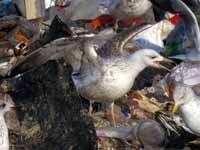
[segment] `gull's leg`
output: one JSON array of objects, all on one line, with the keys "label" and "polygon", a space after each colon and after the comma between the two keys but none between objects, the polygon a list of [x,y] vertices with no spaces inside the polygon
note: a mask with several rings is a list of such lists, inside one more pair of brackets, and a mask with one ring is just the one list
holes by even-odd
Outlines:
[{"label": "gull's leg", "polygon": [[116,127],[115,117],[114,112],[114,103],[113,101],[110,105],[111,109],[111,114],[114,127]]},{"label": "gull's leg", "polygon": [[93,108],[93,106],[92,106],[94,102],[93,101],[89,101],[90,105],[89,103],[89,115],[92,116]]}]

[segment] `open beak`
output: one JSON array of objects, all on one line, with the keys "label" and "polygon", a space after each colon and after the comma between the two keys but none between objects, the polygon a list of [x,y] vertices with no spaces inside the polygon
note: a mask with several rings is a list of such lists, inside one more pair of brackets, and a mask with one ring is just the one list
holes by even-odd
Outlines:
[{"label": "open beak", "polygon": [[171,70],[168,68],[160,64],[161,62],[165,62],[171,64],[177,64],[175,62],[169,59],[163,57],[162,61],[158,61],[154,62],[158,65],[158,69],[159,68],[166,70],[170,72]]},{"label": "open beak", "polygon": [[179,106],[179,104],[175,103],[173,108],[172,111],[174,113],[176,113],[179,109],[180,104]]},{"label": "open beak", "polygon": [[160,64],[159,63],[158,68],[166,70],[170,72],[171,70],[168,68]]},{"label": "open beak", "polygon": [[166,58],[163,57],[163,58],[162,62],[166,62],[164,63],[170,64],[177,65],[176,62],[170,59]]},{"label": "open beak", "polygon": [[171,70],[168,68],[160,64],[162,62],[160,61],[156,61],[154,62],[155,66],[155,67],[166,70],[170,72]]},{"label": "open beak", "polygon": [[174,61],[167,58],[163,58],[163,62],[174,64],[176,64]]}]

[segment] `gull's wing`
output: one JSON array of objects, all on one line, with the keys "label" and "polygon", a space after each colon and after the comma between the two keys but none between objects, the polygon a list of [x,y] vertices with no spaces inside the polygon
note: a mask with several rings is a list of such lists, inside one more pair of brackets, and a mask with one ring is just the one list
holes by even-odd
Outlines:
[{"label": "gull's wing", "polygon": [[127,48],[128,47],[127,44],[130,44],[130,47],[131,47],[137,46],[133,43],[129,42],[133,37],[142,32],[152,27],[150,26],[146,26],[146,24],[139,24],[141,25],[134,26],[129,29],[126,30],[119,33],[112,38],[107,41],[99,50],[98,48],[98,53],[100,56],[104,56],[108,57],[114,55],[120,55],[124,53],[125,52],[130,52],[131,48]]},{"label": "gull's wing", "polygon": [[174,59],[178,59],[184,61],[188,61],[199,62],[200,60],[200,53],[196,51],[194,50],[196,49],[188,49],[191,50],[189,53],[176,55],[175,56],[171,56],[168,58]]},{"label": "gull's wing", "polygon": [[[40,48],[34,51],[29,55],[28,55],[23,58],[13,67],[11,71],[10,70],[11,75],[15,75],[19,73],[22,73],[32,68],[37,67],[45,63],[49,60],[53,60],[58,59],[62,57],[65,59],[66,63],[70,64],[72,67],[74,72],[78,72],[80,68],[80,66],[82,62],[82,57],[83,53],[87,55],[88,50],[84,48],[85,43],[93,41],[93,44],[96,44],[100,46],[104,44],[107,40],[113,38],[114,34],[107,32],[109,33],[101,33],[95,36],[91,37],[86,37],[88,36],[82,37],[62,38],[51,42]],[[89,54],[87,57],[90,58]]]},{"label": "gull's wing", "polygon": [[73,68],[74,71],[79,69],[82,55],[81,45],[80,43],[84,41],[84,39],[74,40],[70,40],[67,38],[62,38],[57,40],[56,40],[48,44],[43,47],[36,50],[32,53],[31,54],[26,56],[20,60],[19,61],[12,69],[11,71],[11,75],[17,75],[18,73],[22,73],[29,70],[30,69],[37,67],[45,63],[49,60],[58,59],[62,57],[66,60],[66,62],[70,64]]},{"label": "gull's wing", "polygon": [[192,86],[200,84],[200,71],[199,73],[200,67],[200,63],[198,62],[186,62],[182,63],[177,66],[172,70],[170,74],[167,75],[164,79],[168,84],[172,82],[170,81],[174,81],[183,83],[187,85]]}]

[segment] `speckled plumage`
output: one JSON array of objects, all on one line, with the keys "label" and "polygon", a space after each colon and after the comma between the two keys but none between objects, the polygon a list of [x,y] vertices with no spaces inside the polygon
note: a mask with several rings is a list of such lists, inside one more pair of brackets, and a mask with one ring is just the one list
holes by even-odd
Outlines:
[{"label": "speckled plumage", "polygon": [[93,100],[100,102],[111,102],[121,97],[128,92],[131,88],[137,75],[144,69],[143,67],[139,68],[139,61],[134,64],[134,61],[130,61],[127,57],[129,56],[124,56],[120,57],[117,57],[109,59],[104,59],[102,63],[98,66],[94,66],[91,64],[83,65],[84,68],[82,68],[80,74],[75,76],[72,76],[75,84],[79,93],[84,97],[88,99]]},{"label": "speckled plumage", "polygon": [[[137,75],[145,68],[149,66],[167,69],[159,64],[159,62],[167,60],[154,50],[150,49],[135,50],[134,52],[127,50],[125,46],[138,32],[135,31],[139,28],[138,27],[134,27],[129,30],[122,32],[118,34],[113,37],[105,39],[102,35],[101,38],[94,39],[90,38],[76,39],[66,39],[55,41],[43,48],[39,49],[27,57],[18,64],[14,71],[24,70],[24,68],[30,68],[29,66],[37,66],[42,64],[51,59],[55,59],[60,57],[64,57],[67,63],[71,65],[73,69],[72,77],[77,90],[80,95],[86,98],[92,102],[102,102],[111,103],[113,122],[115,126],[113,106],[114,101],[121,97],[128,92],[131,88]],[[102,39],[104,44],[98,44]]]},{"label": "speckled plumage", "polygon": [[168,84],[173,80],[177,82],[180,82],[190,86],[192,86],[196,85],[200,83],[200,71],[199,73],[200,67],[200,63],[198,62],[185,62],[183,63],[182,63],[175,67],[164,79]]},{"label": "speckled plumage", "polygon": [[[139,50],[134,52],[126,51],[124,48],[127,42],[135,36],[139,31],[135,33],[135,28],[128,31],[123,31],[125,32],[120,33],[109,40],[103,46],[98,48],[95,50],[90,42],[88,42],[84,50],[87,55],[84,57],[81,65],[79,74],[72,76],[73,80],[78,91],[82,96],[92,101],[103,102],[112,102],[116,100],[126,94],[131,88],[138,74],[145,68],[149,66],[153,66],[153,64],[145,62],[146,58],[146,55],[158,57],[162,62],[163,57],[159,55],[156,51],[148,49]],[[136,27],[143,31],[140,27]]]},{"label": "speckled plumage", "polygon": [[119,18],[129,17],[130,18],[137,17],[141,16],[147,12],[152,6],[151,2],[148,0],[121,0],[121,2],[115,9],[111,10],[111,14],[113,14]]}]

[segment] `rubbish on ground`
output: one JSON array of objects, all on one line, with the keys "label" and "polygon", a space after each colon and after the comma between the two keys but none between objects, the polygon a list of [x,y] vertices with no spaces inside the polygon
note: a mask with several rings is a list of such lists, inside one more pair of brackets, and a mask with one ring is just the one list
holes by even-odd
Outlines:
[{"label": "rubbish on ground", "polygon": [[[199,111],[200,80],[199,45],[200,37],[198,24],[200,13],[198,9],[200,2],[195,0],[137,0],[133,1],[127,0],[47,0],[43,1],[35,0],[2,0],[0,4],[0,89],[2,100],[7,93],[18,98],[33,97],[30,85],[40,89],[49,100],[48,90],[50,77],[49,73],[53,72],[60,77],[53,81],[60,82],[64,79],[68,64],[73,68],[67,76],[71,79],[78,94],[90,101],[89,112],[94,112],[89,114],[85,100],[80,102],[82,106],[78,109],[81,118],[87,117],[91,119],[96,130],[98,148],[103,150],[108,149],[168,149],[172,148],[180,150],[189,147],[193,150],[193,145],[200,147],[197,138],[200,133],[198,125]],[[44,83],[44,76],[28,74],[51,60],[58,62],[58,58],[63,63],[56,69],[52,70],[52,66],[44,71],[47,78]],[[38,141],[38,133],[44,126],[37,123],[30,128],[23,132],[28,139],[36,135]],[[52,117],[45,122],[45,128],[52,128],[48,121],[55,118],[54,113],[61,115],[52,108],[49,112],[45,110],[45,114]],[[63,98],[68,98],[64,101],[68,103],[69,96],[64,92],[59,95],[60,89],[66,90],[66,82],[54,92]],[[49,101],[44,104],[40,97],[41,107],[40,112],[32,110],[36,116],[42,112],[44,107],[50,107]],[[0,100],[0,105],[2,109],[8,104]],[[61,119],[54,125],[65,126]],[[17,114],[21,120],[20,112],[28,110],[21,108]],[[39,90],[36,94],[35,101],[41,96]],[[165,57],[180,59],[172,61]],[[64,128],[66,134],[72,130]],[[173,114],[177,109],[179,113]],[[19,104],[24,103],[20,99]],[[28,123],[32,122],[31,117]],[[20,85],[15,84],[20,81]],[[8,95],[6,98],[11,99]],[[17,89],[22,86],[22,89]],[[110,107],[105,106],[104,103]]]}]

